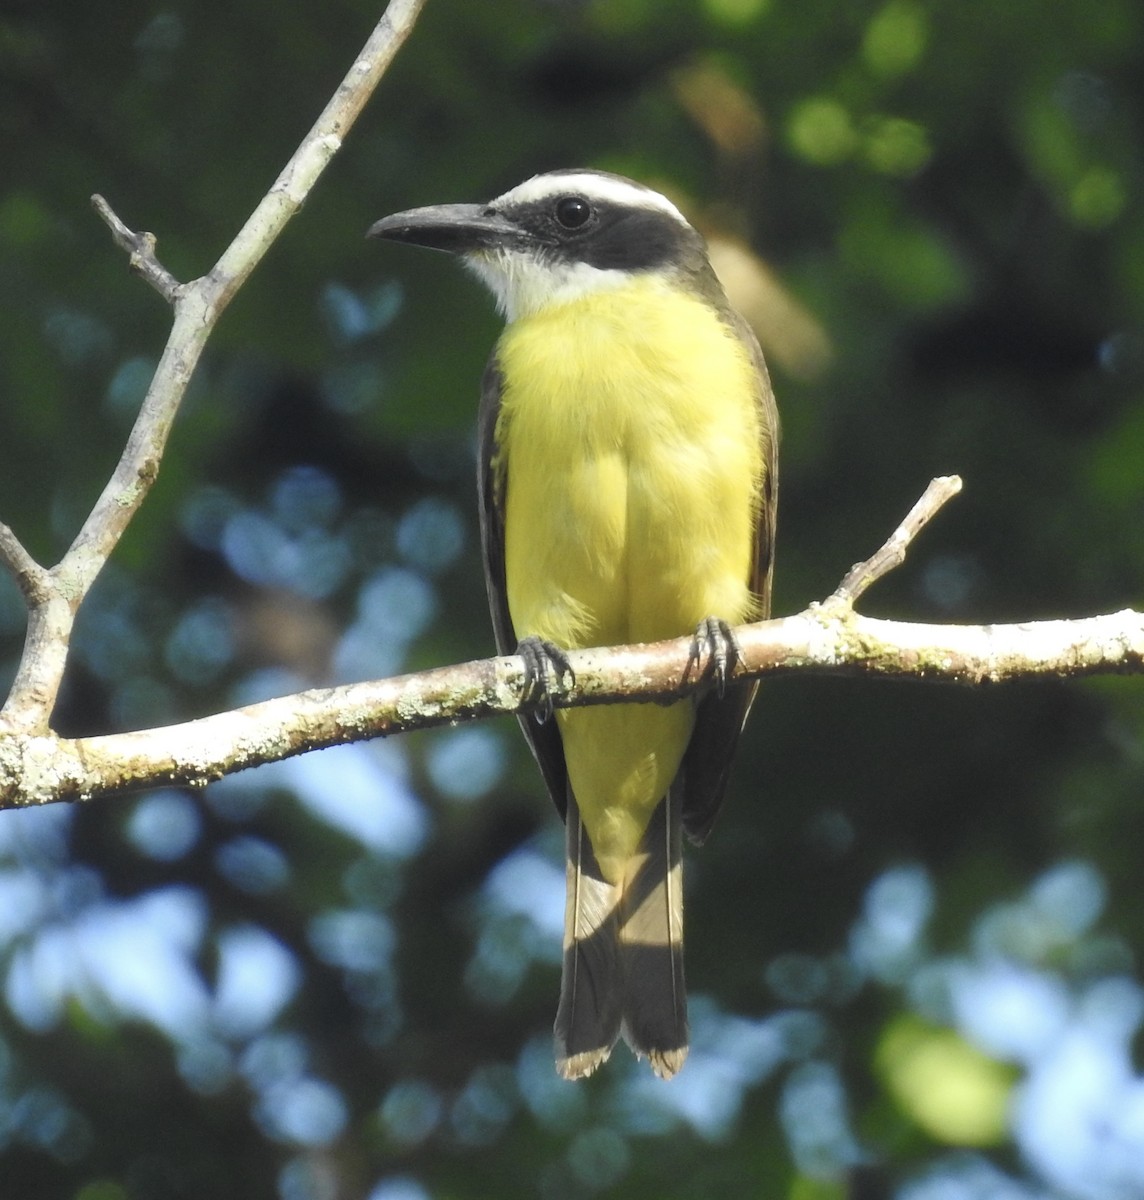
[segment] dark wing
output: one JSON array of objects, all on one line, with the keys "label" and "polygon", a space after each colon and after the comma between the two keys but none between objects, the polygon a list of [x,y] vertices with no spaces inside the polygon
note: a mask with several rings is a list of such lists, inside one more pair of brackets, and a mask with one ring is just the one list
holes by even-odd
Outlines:
[{"label": "dark wing", "polygon": [[[485,369],[478,415],[478,491],[480,526],[487,594],[498,652],[503,655],[515,654],[518,641],[510,616],[505,571],[505,531],[504,508],[508,466],[497,450],[496,427],[500,412],[503,381],[494,353]],[[532,715],[526,714],[517,718],[540,769],[549,792],[562,818],[566,814],[567,774],[561,739],[555,719],[551,718],[542,724]]]},{"label": "dark wing", "polygon": [[[689,839],[700,844],[707,836],[717,816],[726,788],[736,745],[759,686],[755,682],[728,687],[723,697],[711,692],[698,705],[694,730],[683,761],[684,794],[682,820]],[[728,311],[726,318],[751,353],[759,378],[758,394],[764,475],[759,507],[750,583],[757,602],[757,620],[767,619],[770,614],[778,488],[779,419],[767,368],[753,331],[738,314]]]}]

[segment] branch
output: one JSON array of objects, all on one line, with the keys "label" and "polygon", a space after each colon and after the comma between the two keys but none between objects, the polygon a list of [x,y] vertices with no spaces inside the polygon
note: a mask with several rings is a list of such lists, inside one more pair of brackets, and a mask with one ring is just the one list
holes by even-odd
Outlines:
[{"label": "branch", "polygon": [[837,605],[852,608],[859,598],[877,581],[904,562],[907,549],[914,539],[945,504],[962,490],[962,479],[956,475],[934,478],[889,539],[868,559],[853,566],[832,595],[826,602],[826,606]]},{"label": "branch", "polygon": [[390,0],[389,6],[337,90],[281,174],[208,276],[217,284],[217,305],[224,307],[275,240],[286,222],[297,212],[333,155],[340,149],[344,139],[410,31],[426,0]]},{"label": "branch", "polygon": [[[62,739],[45,730],[0,732],[0,808],[102,796],[132,787],[204,783],[239,770],[336,744],[525,711],[526,682],[522,659],[514,656],[482,660],[386,680],[304,692],[165,728],[91,738]],[[1144,673],[1144,614],[1127,611],[1087,619],[987,626],[922,625],[873,619],[855,614],[849,600],[903,560],[908,545],[932,515],[957,491],[957,479],[936,480],[875,556],[853,568],[830,599],[791,617],[740,627],[736,632],[741,654],[733,674],[739,680],[796,672],[909,677],[972,684],[1051,675],[1062,678],[1104,673]],[[655,644],[576,651],[567,655],[576,681],[553,698],[558,708],[639,701],[663,703],[702,691],[709,681],[692,670],[692,638],[682,638]]]},{"label": "branch", "polygon": [[[165,728],[88,738],[64,739],[51,734],[0,736],[0,809],[104,796],[130,788],[205,783],[229,773],[332,745],[520,712],[525,681],[521,659],[502,656],[390,679],[303,692]],[[995,683],[1018,678],[1144,673],[1144,615],[1130,610],[1084,619],[987,626],[924,625],[873,619],[819,605],[793,616],[737,629],[743,657],[734,674],[740,679],[804,672],[939,680],[963,684]],[[688,673],[690,638],[654,644],[570,652],[576,682],[554,700],[558,707],[641,701],[662,702],[701,691],[707,684]]]},{"label": "branch", "polygon": [[91,200],[118,244],[130,254],[130,265],[174,307],[173,327],[119,463],[63,560],[50,572],[36,566],[5,526],[0,531],[0,562],[16,576],[29,608],[29,631],[13,687],[0,714],[0,727],[46,733],[60,685],[75,614],[155,481],[170,430],[204,346],[226,306],[305,200],[412,28],[425,0],[393,0],[325,109],[259,205],[207,275],[183,285],[158,262],[155,236],[131,230],[99,194]]},{"label": "branch", "polygon": [[50,585],[47,571],[36,562],[22,544],[9,526],[0,522],[0,563],[8,569],[19,587],[29,607],[45,601],[50,592]]},{"label": "branch", "polygon": [[154,234],[149,232],[134,232],[115,214],[106,200],[99,193],[91,196],[91,202],[97,213],[109,227],[117,244],[129,254],[129,265],[170,303],[175,304],[181,292],[182,286],[157,260],[156,253],[157,240]]},{"label": "branch", "polygon": [[[425,0],[393,0],[329,103],[245,224],[208,274],[186,285],[175,285],[173,293],[176,315],[174,327],[119,465],[60,566],[73,592],[85,595],[154,482],[171,424],[205,342],[224,309],[302,204],[348,132],[411,29]],[[150,280],[172,278],[154,261],[154,238],[148,234],[134,234],[113,214],[106,202],[96,198],[96,207],[109,221],[117,241],[131,252],[133,265],[138,264]]]}]

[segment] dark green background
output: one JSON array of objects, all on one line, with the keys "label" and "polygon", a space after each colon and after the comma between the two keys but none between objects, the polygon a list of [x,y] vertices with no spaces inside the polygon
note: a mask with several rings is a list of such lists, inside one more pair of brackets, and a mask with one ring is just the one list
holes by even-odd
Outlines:
[{"label": "dark green background", "polygon": [[[804,677],[767,683],[746,736],[727,808],[708,846],[689,859],[688,958],[696,1047],[680,1079],[660,1086],[621,1049],[591,1083],[562,1085],[549,1064],[559,936],[529,914],[551,898],[561,836],[511,722],[324,755],[215,789],[0,816],[0,1193],[6,1200],[581,1196],[1119,1200],[1144,1193],[1144,1088],[1134,1061],[1142,1011],[1143,686],[1133,679],[969,689]],[[775,611],[789,614],[831,591],[850,563],[875,549],[934,474],[959,472],[966,488],[862,609],[907,620],[977,622],[1088,615],[1139,604],[1144,570],[1144,207],[1141,203],[1144,13],[1137,0],[939,4],[913,0],[432,1],[335,164],[221,322],[179,417],[159,482],[83,611],[57,726],[70,733],[143,726],[298,687],[458,661],[491,652],[475,536],[472,436],[477,379],[499,322],[487,297],[447,259],[362,241],[377,216],[423,202],[484,199],[545,168],[585,164],[623,171],[669,191],[701,225],[745,239],[783,289],[761,319],[785,424]],[[162,262],[184,280],[208,269],[277,173],[348,67],[380,10],[364,2],[8,3],[0,16],[0,515],[44,562],[62,554],[116,460],[169,321],[87,204],[100,190],[129,225],[157,233]],[[1011,1101],[1007,1124],[967,1130],[953,1119],[964,1092]],[[23,625],[15,588],[0,582],[0,672],[14,668]],[[370,827],[355,835],[317,813],[318,796],[346,800]]]}]

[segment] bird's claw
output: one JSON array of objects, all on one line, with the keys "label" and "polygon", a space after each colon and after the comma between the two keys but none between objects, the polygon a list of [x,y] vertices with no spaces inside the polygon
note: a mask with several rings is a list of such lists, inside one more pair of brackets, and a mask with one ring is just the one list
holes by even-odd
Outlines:
[{"label": "bird's claw", "polygon": [[714,616],[710,616],[700,621],[695,630],[688,658],[688,674],[692,667],[699,668],[705,649],[709,657],[708,669],[715,683],[718,696],[722,698],[725,693],[727,679],[743,656],[741,647],[733,630],[727,622]]},{"label": "bird's claw", "polygon": [[554,644],[535,636],[522,638],[515,651],[524,662],[524,679],[522,691],[522,703],[534,708],[537,721],[542,724],[546,723],[553,715],[553,690],[549,682],[549,669],[550,665],[555,674],[557,690],[561,687],[566,676],[572,686],[576,685],[575,675],[566,652]]}]

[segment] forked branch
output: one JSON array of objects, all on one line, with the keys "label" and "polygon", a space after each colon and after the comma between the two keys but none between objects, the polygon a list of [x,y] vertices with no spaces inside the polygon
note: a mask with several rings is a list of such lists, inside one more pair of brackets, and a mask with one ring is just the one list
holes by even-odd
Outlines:
[{"label": "forked branch", "polygon": [[174,307],[174,325],[118,465],[63,559],[50,571],[36,563],[7,526],[0,526],[0,566],[6,567],[19,583],[29,611],[28,633],[15,681],[0,714],[0,729],[46,734],[66,663],[74,616],[154,483],[173,422],[203,349],[224,309],[307,197],[412,28],[425,0],[393,0],[327,106],[277,179],[213,268],[205,275],[183,285],[158,261],[154,234],[133,231],[100,195],[92,200],[119,245],[130,255],[130,265]]}]

